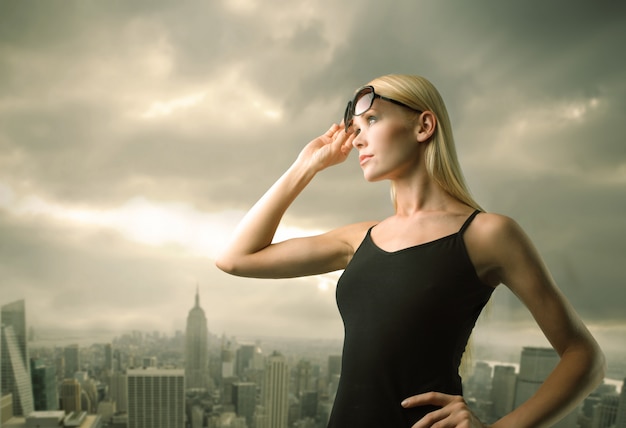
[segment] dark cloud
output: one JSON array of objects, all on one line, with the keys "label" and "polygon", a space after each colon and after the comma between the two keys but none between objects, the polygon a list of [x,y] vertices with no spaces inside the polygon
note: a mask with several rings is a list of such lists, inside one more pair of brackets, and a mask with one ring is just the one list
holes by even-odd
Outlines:
[{"label": "dark cloud", "polygon": [[[411,73],[426,75],[441,91],[450,111],[462,164],[472,190],[487,209],[513,216],[528,231],[547,261],[559,285],[585,318],[596,323],[623,323],[624,275],[619,268],[624,253],[626,162],[623,119],[626,112],[625,62],[620,42],[626,38],[625,7],[621,2],[442,2],[430,1],[349,5],[274,0],[257,5],[243,1],[188,2],[152,1],[114,2],[4,2],[0,16],[0,282],[2,300],[26,297],[38,323],[61,323],[54,314],[72,312],[86,325],[97,326],[114,315],[116,326],[157,323],[165,329],[183,323],[198,280],[201,284],[210,320],[220,329],[243,332],[264,323],[266,333],[291,320],[297,334],[315,336],[312,326],[324,319],[323,332],[335,331],[338,322],[330,293],[319,292],[314,278],[301,283],[241,280],[219,273],[208,258],[189,255],[180,243],[151,245],[132,240],[119,228],[80,224],[48,214],[20,211],[29,197],[39,197],[53,205],[102,212],[121,209],[138,196],[157,204],[181,203],[204,214],[247,209],[290,164],[304,144],[341,119],[345,103],[355,89],[380,74]],[[350,222],[383,218],[391,212],[387,183],[366,184],[353,154],[345,165],[320,173],[286,215],[289,225],[323,230]],[[528,320],[518,301],[504,290],[498,294],[491,319]],[[169,325],[160,324],[156,314],[167,315]]]}]

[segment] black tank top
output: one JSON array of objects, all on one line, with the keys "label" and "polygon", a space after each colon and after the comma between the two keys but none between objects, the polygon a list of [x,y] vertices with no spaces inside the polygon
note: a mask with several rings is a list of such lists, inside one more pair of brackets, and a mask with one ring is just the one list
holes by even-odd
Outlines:
[{"label": "black tank top", "polygon": [[463,233],[479,211],[475,211],[465,222],[457,233],[426,243],[393,252],[385,252],[372,241],[370,229],[339,280],[336,293],[337,302],[344,324],[345,333],[340,380],[328,428],[385,428],[410,427],[433,408],[427,407],[404,409],[400,404],[402,400],[415,394],[432,391],[461,395],[462,389],[458,368],[469,337],[478,316],[494,290],[479,279],[468,255],[463,238]]}]

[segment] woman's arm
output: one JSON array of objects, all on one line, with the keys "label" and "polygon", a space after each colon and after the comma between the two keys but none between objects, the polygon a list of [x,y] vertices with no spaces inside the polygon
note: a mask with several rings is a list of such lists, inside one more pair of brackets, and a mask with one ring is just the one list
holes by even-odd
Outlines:
[{"label": "woman's arm", "polygon": [[291,166],[249,211],[236,229],[232,240],[226,249],[216,262],[217,267],[224,271],[235,275],[254,277],[291,277],[315,274],[341,269],[345,266],[353,250],[351,243],[348,237],[363,226],[350,226],[317,236],[293,239],[272,244],[275,233],[286,210],[318,172],[333,165],[345,161],[352,147],[352,136],[346,134],[340,126],[335,124],[324,134],[310,142],[302,151],[295,162]]},{"label": "woman's arm", "polygon": [[[504,284],[525,304],[560,357],[559,363],[533,396],[516,409],[493,424],[491,428],[534,428],[549,427],[573,410],[603,380],[605,367],[604,356],[597,343],[567,300],[558,289],[532,242],[518,225],[507,217],[486,213],[478,216],[464,235],[468,250],[479,275],[491,285]],[[446,420],[447,426],[486,427],[471,412],[461,397],[434,392],[410,397],[402,405],[408,407],[430,404],[443,407],[429,414],[416,424],[414,428],[432,427],[438,421]]]},{"label": "woman's arm", "polygon": [[495,271],[499,280],[509,288],[527,307],[551,344],[560,356],[559,363],[535,394],[518,408],[495,423],[492,427],[540,427],[549,426],[568,414],[591,392],[602,382],[605,371],[605,358],[597,343],[570,304],[557,287],[533,244],[516,222],[504,216],[489,215],[491,217],[486,236],[490,237],[488,246],[496,267]]}]

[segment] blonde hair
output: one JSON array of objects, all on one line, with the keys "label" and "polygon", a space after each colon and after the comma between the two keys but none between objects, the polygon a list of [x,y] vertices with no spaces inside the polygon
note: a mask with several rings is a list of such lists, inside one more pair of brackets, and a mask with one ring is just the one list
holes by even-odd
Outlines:
[{"label": "blonde hair", "polygon": [[[437,119],[437,124],[432,138],[425,151],[425,163],[428,174],[448,193],[460,201],[476,209],[483,210],[473,198],[467,186],[458,160],[450,121],[445,104],[439,92],[432,83],[423,77],[415,75],[390,74],[376,78],[369,83],[379,94],[399,101],[419,111],[431,111]],[[392,198],[395,207],[395,190],[392,185]]]}]

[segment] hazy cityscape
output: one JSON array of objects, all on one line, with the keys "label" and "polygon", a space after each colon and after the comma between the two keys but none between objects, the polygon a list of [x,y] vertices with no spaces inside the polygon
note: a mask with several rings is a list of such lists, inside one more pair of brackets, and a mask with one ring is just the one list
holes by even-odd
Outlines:
[{"label": "hazy cityscape", "polygon": [[[2,305],[2,355],[0,423],[2,427],[22,427],[197,428],[325,428],[341,372],[341,342],[337,340],[318,340],[271,337],[253,338],[218,336],[209,331],[207,319],[197,292],[187,316],[186,329],[169,336],[159,332],[132,331],[104,342],[88,338],[41,338],[34,327],[27,327],[28,316],[24,299]],[[518,406],[535,391],[559,360],[552,348],[522,347],[516,351],[497,355],[502,361],[492,360],[493,352],[477,347],[470,362],[464,370],[464,395],[471,408],[486,423],[492,422]],[[622,385],[626,368],[621,356],[609,356],[609,378],[565,419],[555,426],[565,428],[626,428],[626,392]]]}]

